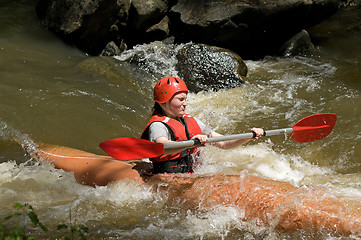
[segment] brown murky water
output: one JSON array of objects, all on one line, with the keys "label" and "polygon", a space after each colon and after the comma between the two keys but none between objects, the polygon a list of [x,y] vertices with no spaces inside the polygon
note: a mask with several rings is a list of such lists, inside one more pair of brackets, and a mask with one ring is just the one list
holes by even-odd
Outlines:
[{"label": "brown murky water", "polygon": [[[157,79],[151,74],[144,70],[113,58],[91,57],[65,44],[40,26],[35,15],[33,1],[23,1],[15,2],[1,1],[0,18],[0,216],[5,216],[12,212],[12,203],[19,202],[33,205],[41,220],[51,227],[61,223],[69,224],[70,214],[72,224],[83,224],[90,228],[89,239],[332,239],[327,233],[316,235],[303,231],[285,233],[239,220],[242,212],[230,206],[217,206],[207,212],[187,211],[178,206],[168,206],[162,193],[152,193],[147,187],[123,180],[110,186],[93,188],[77,184],[71,173],[65,173],[46,164],[40,164],[27,155],[21,145],[32,146],[34,141],[68,146],[96,153],[104,154],[98,146],[99,142],[116,137],[138,137],[148,119],[152,102],[152,85]],[[320,141],[304,144],[295,142],[286,136],[276,136],[264,139],[230,151],[220,151],[208,146],[204,150],[203,163],[196,171],[200,174],[224,173],[228,174],[251,173],[265,178],[288,181],[296,185],[308,184],[326,186],[331,192],[361,200],[361,149],[361,116],[360,73],[361,33],[354,32],[348,36],[335,36],[320,47],[321,55],[312,57],[282,58],[267,57],[259,61],[246,61],[249,71],[249,76],[256,84],[228,90],[190,94],[188,112],[204,121],[223,134],[233,134],[246,131],[254,126],[270,129],[289,127],[304,117],[315,113],[332,112],[338,114],[338,121],[331,135]],[[147,55],[146,63],[161,75],[176,75],[172,60],[154,55]],[[122,58],[126,58],[137,52],[156,48],[166,50],[167,46],[160,43],[140,46]],[[37,237],[52,239],[52,235],[34,231]]]}]

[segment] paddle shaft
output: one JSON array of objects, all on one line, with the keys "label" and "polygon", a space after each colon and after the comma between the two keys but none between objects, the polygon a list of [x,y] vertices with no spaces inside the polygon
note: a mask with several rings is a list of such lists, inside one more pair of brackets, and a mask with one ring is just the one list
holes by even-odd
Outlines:
[{"label": "paddle shaft", "polygon": [[[208,138],[208,143],[218,142],[225,141],[241,139],[250,139],[255,137],[255,133],[253,132],[249,132],[251,133],[246,133],[230,135]],[[195,146],[199,146],[200,142],[196,139],[197,140],[190,140],[175,142],[163,143],[165,149],[185,148]],[[264,136],[270,136],[284,134],[288,134],[294,132],[293,128],[282,128],[284,129],[280,129],[268,130],[264,132]]]},{"label": "paddle shaft", "polygon": [[[181,151],[188,148],[196,147],[201,145],[198,139],[163,143],[155,143],[148,140],[135,138],[118,138],[105,141],[100,143],[100,147],[112,157],[119,160],[125,160],[147,158],[154,158],[166,154],[170,154]],[[312,142],[323,138],[329,135],[335,124],[337,119],[337,115],[332,113],[325,113],[321,114],[316,114],[303,118],[290,128],[277,129],[273,130],[268,130],[264,132],[264,136],[269,136],[285,134],[290,134],[290,136],[293,140],[301,143]],[[208,138],[208,143],[218,142],[241,139],[251,139],[256,137],[256,133],[251,132],[225,136],[220,136]]]}]

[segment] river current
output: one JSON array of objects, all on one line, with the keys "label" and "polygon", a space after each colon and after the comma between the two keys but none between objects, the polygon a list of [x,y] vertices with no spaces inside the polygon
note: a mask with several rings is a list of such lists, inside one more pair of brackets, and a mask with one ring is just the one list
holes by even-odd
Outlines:
[{"label": "river current", "polygon": [[[207,212],[190,211],[166,203],[164,193],[154,193],[147,187],[131,181],[121,181],[107,186],[94,188],[78,184],[71,173],[55,169],[52,165],[34,160],[28,153],[40,142],[66,146],[100,154],[106,154],[97,146],[102,141],[118,137],[138,137],[149,117],[152,104],[152,86],[160,76],[177,75],[175,68],[175,57],[169,54],[170,50],[179,46],[168,46],[159,42],[138,46],[117,58],[105,57],[92,57],[64,43],[42,27],[36,18],[34,2],[28,0],[16,1],[0,1],[0,212],[0,217],[12,214],[14,202],[28,203],[33,206],[42,222],[51,228],[61,223],[88,226],[90,239],[338,239],[328,233],[316,235],[303,230],[287,233],[241,220],[242,211],[231,206],[215,206]],[[361,128],[361,77],[361,32],[348,36],[336,36],[319,47],[320,55],[307,57],[267,57],[257,61],[245,60],[249,71],[248,76],[253,83],[237,88],[188,94],[188,113],[201,119],[218,132],[226,135],[247,132],[253,127],[261,127],[267,130],[290,127],[299,120],[309,115],[320,113],[336,113],[338,118],[335,128],[327,138],[311,143],[298,143],[286,135],[267,137],[232,150],[222,151],[210,146],[203,148],[202,163],[196,170],[196,174],[234,174],[247,173],[270,179],[286,181],[298,186],[305,185],[323,186],[329,189],[330,194],[337,194],[361,201]],[[143,53],[142,65],[133,65],[125,61],[139,52]],[[53,239],[57,235],[34,230],[33,234],[41,239]],[[346,239],[358,239],[351,236]]]}]

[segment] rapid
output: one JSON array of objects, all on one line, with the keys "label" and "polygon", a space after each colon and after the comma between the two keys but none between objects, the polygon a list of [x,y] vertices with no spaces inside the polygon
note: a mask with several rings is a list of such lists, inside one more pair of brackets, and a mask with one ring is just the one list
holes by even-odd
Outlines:
[{"label": "rapid", "polygon": [[[242,221],[243,211],[233,206],[219,205],[205,211],[183,209],[181,199],[170,204],[166,200],[167,192],[153,192],[149,186],[126,180],[95,188],[78,184],[72,173],[56,169],[52,165],[31,158],[39,142],[71,147],[98,154],[106,155],[97,145],[102,141],[118,137],[139,137],[150,115],[152,104],[152,86],[159,78],[166,75],[176,75],[174,50],[179,46],[156,42],[136,47],[115,58],[105,57],[92,57],[66,44],[41,27],[35,14],[35,4],[28,0],[8,1],[0,0],[0,152],[0,218],[12,214],[14,203],[27,203],[33,206],[41,221],[50,228],[55,228],[59,224],[86,225],[89,229],[88,239],[360,239],[355,236],[342,237],[334,236],[330,233],[315,233],[304,230],[284,232],[252,222]],[[257,61],[245,60],[249,72],[247,77],[253,81],[237,88],[188,94],[188,113],[202,120],[215,130],[226,135],[247,132],[253,127],[261,127],[267,130],[289,127],[308,115],[331,112],[339,115],[334,129],[328,137],[312,143],[297,143],[288,136],[265,137],[233,150],[220,150],[210,146],[203,148],[201,162],[196,167],[196,173],[201,175],[224,174],[251,174],[268,179],[285,181],[297,186],[321,186],[327,188],[330,195],[361,201],[361,125],[361,85],[360,46],[361,32],[348,37],[339,36],[319,46],[320,54],[316,56],[302,57],[267,57]],[[60,233],[33,230],[32,234],[39,239],[62,238]],[[136,54],[143,56],[136,65],[127,62]]]}]

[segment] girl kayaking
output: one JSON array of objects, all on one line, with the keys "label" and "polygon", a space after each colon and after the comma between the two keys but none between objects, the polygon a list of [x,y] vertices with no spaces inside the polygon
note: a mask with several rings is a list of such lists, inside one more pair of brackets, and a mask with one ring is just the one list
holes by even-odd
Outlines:
[{"label": "girl kayaking", "polygon": [[[187,99],[188,89],[185,83],[181,79],[174,77],[166,77],[159,80],[154,87],[154,99],[155,101],[152,115],[143,132],[141,138],[158,143],[165,143],[173,141],[182,141],[191,139],[199,141],[199,146],[204,146],[207,142],[209,137],[223,136],[220,134],[211,130],[201,121],[192,117],[185,113],[187,105]],[[187,149],[166,150],[163,155],[150,159],[153,163],[153,173],[193,173],[193,158],[197,153],[197,148]],[[247,139],[239,139],[213,143],[211,144],[222,149],[231,149],[246,143],[253,138]],[[254,132],[254,140],[264,135],[264,130],[260,128],[252,128],[250,132]]]}]

